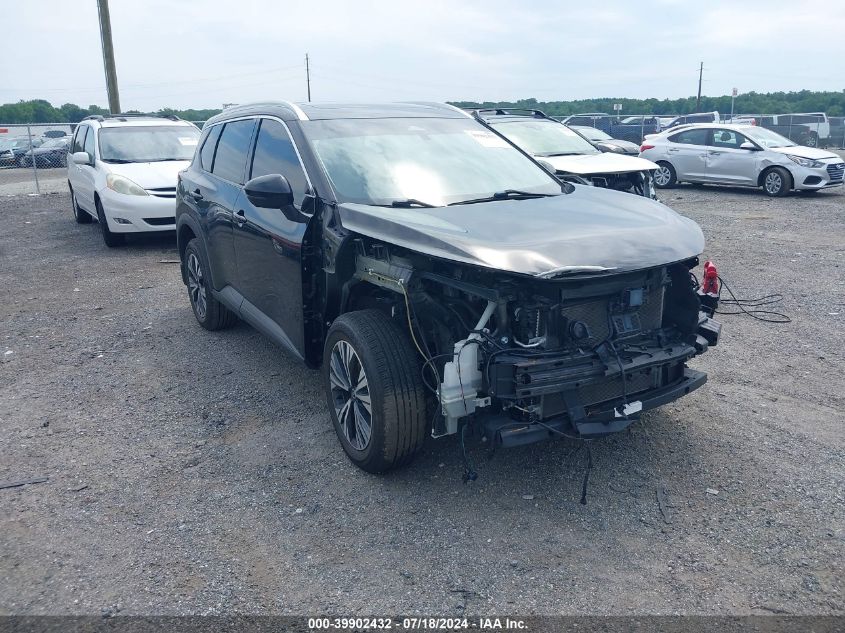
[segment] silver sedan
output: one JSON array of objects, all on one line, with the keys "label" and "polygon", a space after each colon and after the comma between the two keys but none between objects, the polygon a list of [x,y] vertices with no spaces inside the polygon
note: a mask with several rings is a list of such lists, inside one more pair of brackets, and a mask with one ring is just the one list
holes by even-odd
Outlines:
[{"label": "silver sedan", "polygon": [[769,196],[784,196],[791,190],[816,190],[843,185],[845,163],[841,157],[831,151],[797,145],[788,139],[768,129],[750,125],[704,124],[686,126],[646,137],[641,146],[640,156],[656,163],[659,168],[655,175],[655,184],[660,188],[670,187],[679,182],[704,183],[759,187]]}]

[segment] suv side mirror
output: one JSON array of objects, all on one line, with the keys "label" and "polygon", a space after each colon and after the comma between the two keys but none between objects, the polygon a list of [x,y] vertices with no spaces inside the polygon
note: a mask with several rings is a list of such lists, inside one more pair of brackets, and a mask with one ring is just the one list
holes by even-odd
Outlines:
[{"label": "suv side mirror", "polygon": [[80,152],[75,152],[71,155],[71,159],[74,164],[81,165],[90,165],[92,161],[88,153],[83,151],[78,151]]},{"label": "suv side mirror", "polygon": [[760,147],[759,149],[757,146],[750,142],[746,141],[741,144],[739,148],[740,149],[754,151],[759,151]]},{"label": "suv side mirror", "polygon": [[293,195],[291,187],[286,178],[279,174],[271,174],[254,178],[247,182],[244,187],[244,192],[251,203],[256,207],[265,208],[283,209],[293,205]]}]

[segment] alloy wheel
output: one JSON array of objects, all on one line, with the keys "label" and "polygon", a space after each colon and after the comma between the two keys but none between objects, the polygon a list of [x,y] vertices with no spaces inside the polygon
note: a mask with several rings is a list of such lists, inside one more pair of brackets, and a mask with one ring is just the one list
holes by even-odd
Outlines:
[{"label": "alloy wheel", "polygon": [[659,166],[655,174],[655,183],[660,186],[665,186],[670,182],[671,178],[671,173],[669,167],[665,165],[659,165]]},{"label": "alloy wheel", "polygon": [[369,445],[372,432],[372,407],[368,381],[359,357],[353,348],[347,341],[339,340],[331,350],[329,375],[332,400],[338,422],[348,443],[358,451],[363,451]]},{"label": "alloy wheel", "polygon": [[764,185],[767,193],[771,194],[775,194],[779,192],[783,185],[783,180],[780,174],[775,171],[773,171],[766,175]]},{"label": "alloy wheel", "polygon": [[188,286],[191,302],[200,320],[204,320],[207,312],[207,300],[203,274],[201,265],[198,258],[195,253],[191,252],[188,256],[187,262]]}]

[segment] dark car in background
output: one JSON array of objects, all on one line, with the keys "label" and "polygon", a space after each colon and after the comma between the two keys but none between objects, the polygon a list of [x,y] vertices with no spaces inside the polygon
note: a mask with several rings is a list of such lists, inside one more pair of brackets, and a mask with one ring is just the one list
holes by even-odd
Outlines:
[{"label": "dark car in background", "polygon": [[579,133],[586,138],[602,152],[612,152],[631,155],[638,156],[640,151],[640,145],[626,140],[614,138],[605,132],[594,127],[571,125],[569,127]]},{"label": "dark car in background", "polygon": [[703,385],[707,376],[685,364],[717,342],[720,326],[702,314],[691,274],[705,243],[697,223],[646,197],[560,182],[523,152],[462,111],[444,104],[297,104],[278,102],[232,107],[207,121],[191,165],[180,174],[176,197],[177,241],[182,273],[194,315],[203,329],[220,330],[242,318],[312,368],[321,367],[328,414],[343,448],[354,465],[378,473],[409,462],[428,436],[481,434],[493,445],[520,445],[564,434],[590,438],[626,429],[642,412],[680,398]]},{"label": "dark car in background", "polygon": [[38,138],[32,138],[30,142],[30,137],[19,137],[6,140],[0,147],[0,165],[11,166],[22,166],[24,156],[30,149],[40,147],[44,140]]},{"label": "dark car in background", "polygon": [[51,167],[65,167],[67,164],[67,158],[71,137],[66,136],[49,138],[44,143],[25,152],[21,158],[20,163],[23,166],[32,166],[34,161],[36,167],[48,168]]}]

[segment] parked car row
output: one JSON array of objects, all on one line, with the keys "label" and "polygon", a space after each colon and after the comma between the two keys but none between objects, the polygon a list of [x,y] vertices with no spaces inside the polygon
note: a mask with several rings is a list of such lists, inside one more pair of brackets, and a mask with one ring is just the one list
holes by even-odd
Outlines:
[{"label": "parked car row", "polygon": [[720,184],[759,187],[769,196],[782,196],[793,190],[810,192],[843,185],[845,163],[839,155],[827,150],[799,145],[767,128],[751,125],[715,124],[700,124],[686,126],[646,137],[639,156],[653,161],[659,166],[654,179],[658,188],[672,187],[679,182]]},{"label": "parked car row", "polygon": [[67,163],[73,209],[77,222],[99,221],[107,246],[117,246],[128,232],[175,229],[183,279],[194,316],[203,328],[217,331],[243,319],[309,366],[322,370],[328,414],[349,460],[369,472],[382,472],[409,462],[428,436],[482,434],[494,445],[513,446],[564,434],[588,438],[623,430],[643,412],[679,398],[702,386],[707,376],[687,363],[717,343],[721,326],[703,311],[692,274],[705,245],[699,226],[653,199],[650,182],[658,166],[646,160],[599,150],[578,132],[539,113],[464,111],[442,104],[322,105],[281,102],[232,107],[208,121],[201,132],[189,123],[158,117],[88,117],[75,130]]},{"label": "parked car row", "polygon": [[22,136],[0,139],[0,166],[23,167],[31,167],[34,160],[36,167],[59,167],[64,166],[66,157],[66,146],[68,139],[66,132],[59,130],[49,130],[41,136]]}]

